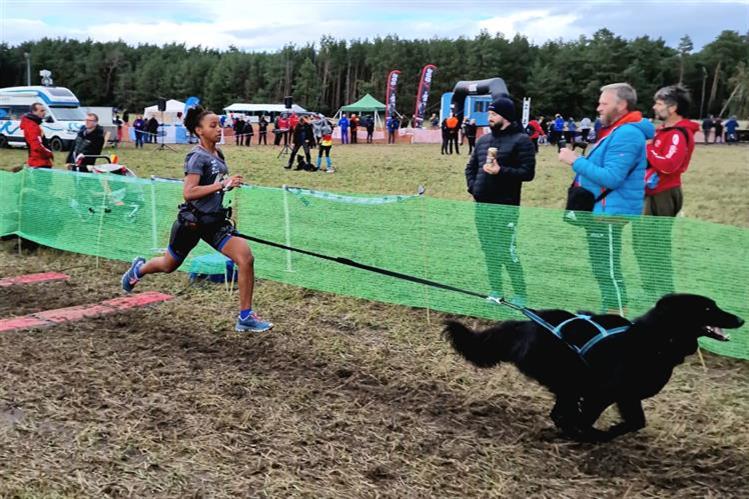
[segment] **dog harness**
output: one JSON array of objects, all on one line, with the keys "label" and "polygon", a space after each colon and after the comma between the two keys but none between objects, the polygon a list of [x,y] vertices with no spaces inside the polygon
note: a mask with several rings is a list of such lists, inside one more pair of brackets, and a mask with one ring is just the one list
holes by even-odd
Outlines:
[{"label": "dog harness", "polygon": [[[532,320],[548,330],[571,348],[584,359],[586,354],[597,344],[608,337],[628,331],[632,324],[630,323],[626,325],[607,329],[592,319],[591,315],[577,314],[569,318],[554,326],[531,310],[527,308],[522,308],[522,313]],[[563,336],[565,327],[576,321],[584,321],[594,327],[597,332],[594,336],[586,340],[582,345],[578,345]]]}]

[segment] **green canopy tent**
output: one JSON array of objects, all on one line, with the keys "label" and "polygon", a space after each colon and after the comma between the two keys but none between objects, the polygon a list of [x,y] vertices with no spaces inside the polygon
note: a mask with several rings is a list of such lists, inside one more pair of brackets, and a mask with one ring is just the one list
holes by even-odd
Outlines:
[{"label": "green canopy tent", "polygon": [[341,117],[343,113],[354,113],[358,115],[362,113],[373,113],[375,120],[375,128],[383,128],[382,120],[380,117],[380,113],[384,113],[386,109],[386,105],[380,102],[369,94],[366,94],[364,97],[353,103],[340,108],[334,117],[337,121]]}]

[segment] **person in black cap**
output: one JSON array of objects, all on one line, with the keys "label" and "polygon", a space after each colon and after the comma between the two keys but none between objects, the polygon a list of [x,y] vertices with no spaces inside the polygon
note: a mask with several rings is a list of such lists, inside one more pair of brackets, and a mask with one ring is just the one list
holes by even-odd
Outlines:
[{"label": "person in black cap", "polygon": [[[476,202],[475,221],[481,246],[485,256],[492,297],[503,296],[502,267],[507,267],[514,293],[510,300],[520,306],[524,306],[528,297],[523,270],[518,257],[516,245],[518,219],[522,182],[531,181],[535,174],[535,153],[534,146],[522,127],[518,122],[513,101],[507,97],[501,97],[494,100],[487,110],[491,133],[480,137],[465,169],[468,191]],[[495,155],[491,158],[490,147]]]}]

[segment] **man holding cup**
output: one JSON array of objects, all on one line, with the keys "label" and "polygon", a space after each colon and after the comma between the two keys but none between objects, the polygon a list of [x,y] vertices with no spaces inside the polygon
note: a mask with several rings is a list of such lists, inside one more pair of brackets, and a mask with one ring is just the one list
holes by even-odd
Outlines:
[{"label": "man holding cup", "polygon": [[502,267],[506,267],[511,279],[514,295],[510,300],[519,305],[524,305],[527,297],[524,275],[516,249],[517,228],[522,182],[531,181],[535,173],[535,149],[527,134],[518,122],[513,101],[507,97],[499,97],[492,102],[488,109],[488,117],[491,133],[480,137],[465,169],[468,191],[476,202],[475,221],[481,246],[485,255],[488,277],[492,296],[503,296]]}]

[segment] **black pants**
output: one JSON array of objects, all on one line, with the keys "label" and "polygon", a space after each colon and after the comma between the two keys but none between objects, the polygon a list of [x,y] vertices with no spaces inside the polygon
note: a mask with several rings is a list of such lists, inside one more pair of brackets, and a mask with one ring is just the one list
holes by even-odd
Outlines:
[{"label": "black pants", "polygon": [[252,141],[253,135],[245,135],[245,145],[249,147],[250,146]]},{"label": "black pants", "polygon": [[539,138],[537,137],[532,139],[531,140],[534,146],[536,154],[537,153],[539,152],[538,142]]},{"label": "black pants", "polygon": [[304,144],[294,144],[294,145],[291,151],[287,168],[292,168],[294,160],[300,148],[303,148],[307,165],[311,163],[310,149],[309,145],[306,141]]},{"label": "black pants", "polygon": [[602,312],[608,311],[619,314],[623,314],[628,301],[621,265],[622,234],[625,223],[611,223],[599,221],[592,221],[586,228],[589,257],[593,273],[601,293]]},{"label": "black pants", "polygon": [[472,136],[468,135],[466,137],[468,141],[469,150],[468,153],[470,155],[475,147],[476,140],[476,136]]},{"label": "black pants", "polygon": [[454,144],[455,152],[456,154],[460,154],[459,149],[458,137],[457,133],[455,134],[450,134],[448,143],[450,154],[452,154],[453,146]]},{"label": "black pants", "polygon": [[352,126],[351,131],[351,144],[358,143],[357,136],[357,128],[353,128]]},{"label": "black pants", "polygon": [[503,294],[503,284],[502,269],[506,268],[510,277],[514,294],[524,299],[527,298],[527,292],[523,269],[518,256],[516,243],[519,212],[517,207],[513,206],[481,203],[475,203],[475,222],[479,239],[485,258],[489,283],[492,291]]},{"label": "black pants", "polygon": [[263,144],[267,145],[267,132],[265,131],[260,131],[259,134],[258,141],[258,145]]},{"label": "black pants", "polygon": [[442,135],[442,143],[441,154],[448,154],[448,147],[449,137],[444,132]]},{"label": "black pants", "polygon": [[367,132],[367,143],[373,143],[373,129],[369,129],[368,127]]},{"label": "black pants", "polygon": [[394,144],[395,142],[395,131],[388,131],[388,144]]}]

